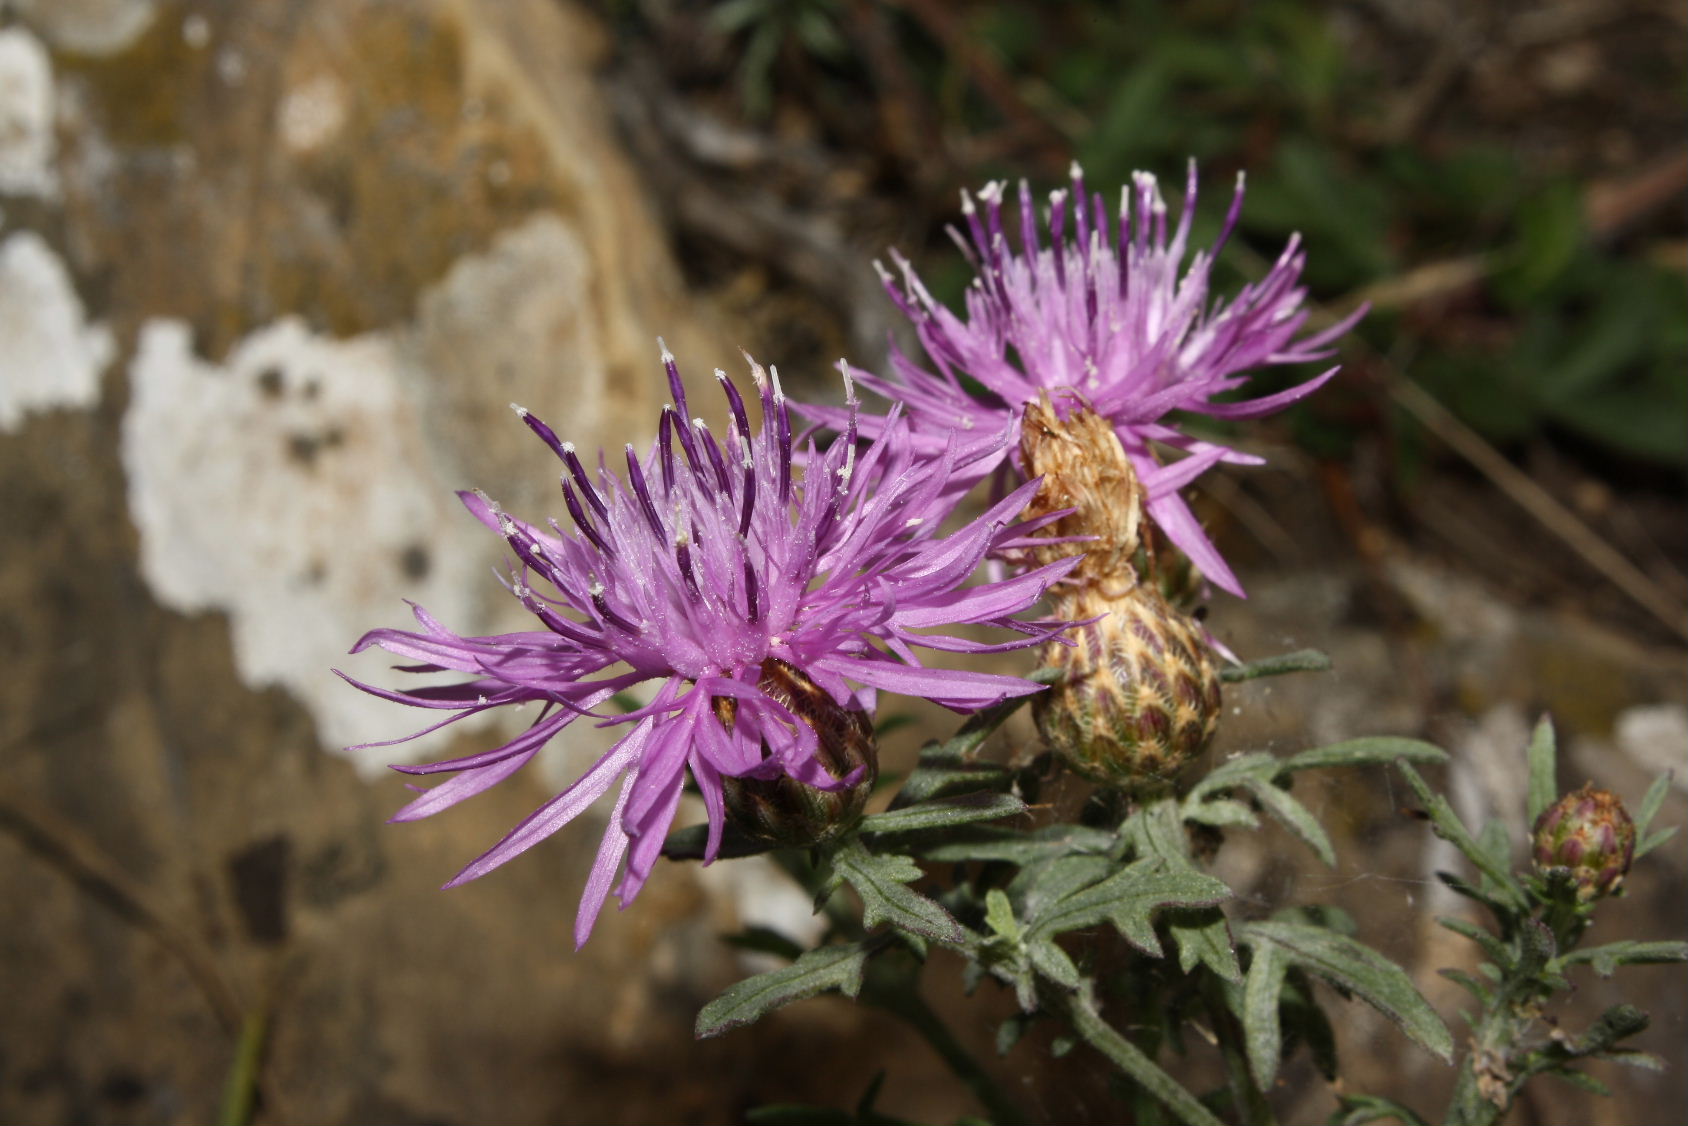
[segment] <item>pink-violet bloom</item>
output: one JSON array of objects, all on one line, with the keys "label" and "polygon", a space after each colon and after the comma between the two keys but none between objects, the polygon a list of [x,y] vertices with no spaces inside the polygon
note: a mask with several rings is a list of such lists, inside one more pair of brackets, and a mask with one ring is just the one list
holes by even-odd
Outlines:
[{"label": "pink-violet bloom", "polygon": [[[513,553],[507,586],[543,628],[487,637],[462,637],[415,606],[419,630],[376,629],[362,637],[352,652],[377,645],[407,660],[404,671],[466,673],[465,682],[395,691],[351,681],[361,689],[400,703],[455,713],[436,727],[488,710],[538,701],[543,707],[529,730],[498,748],[446,761],[396,768],[414,775],[451,774],[401,809],[393,820],[409,821],[435,814],[510,777],[566,726],[587,717],[628,731],[593,767],[450,881],[449,887],[480,877],[557,831],[621,781],[621,789],[579,907],[574,938],[583,944],[611,888],[626,907],[649,876],[672,822],[688,771],[702,796],[710,823],[705,862],[717,855],[723,830],[723,777],[789,777],[826,790],[851,785],[820,764],[815,729],[762,687],[765,662],[777,661],[807,677],[841,707],[871,713],[878,688],[923,697],[964,712],[1041,689],[1018,677],[927,666],[913,649],[978,652],[1040,645],[1069,623],[1017,621],[1070,567],[1072,559],[1002,581],[967,586],[982,559],[1033,528],[1013,522],[1037,486],[1029,482],[953,532],[941,532],[957,496],[945,487],[956,453],[917,454],[898,409],[877,421],[875,439],[863,447],[851,411],[825,452],[792,431],[791,411],[776,376],[751,363],[762,406],[756,428],[735,385],[717,371],[732,417],[722,441],[689,412],[674,359],[663,349],[674,403],[663,410],[657,443],[642,460],[627,446],[625,475],[588,471],[572,446],[524,409],[516,413],[565,463],[560,485],[574,528],[518,521],[478,494],[460,494],[472,513],[506,540]],[[597,712],[616,692],[653,683],[649,705],[623,714]],[[1005,627],[1021,635],[995,645],[943,632],[963,623]],[[794,474],[794,446],[807,449]]]},{"label": "pink-violet bloom", "polygon": [[[1209,296],[1211,267],[1236,225],[1244,195],[1241,175],[1217,242],[1184,263],[1196,201],[1197,175],[1191,162],[1181,214],[1169,234],[1166,206],[1154,176],[1140,172],[1122,192],[1117,224],[1111,223],[1102,195],[1088,193],[1079,166],[1072,166],[1072,188],[1051,193],[1047,217],[1049,246],[1042,246],[1030,191],[1022,181],[1019,194],[1019,253],[1011,249],[1003,221],[1003,182],[961,198],[968,235],[950,232],[978,274],[965,294],[965,320],[934,299],[904,257],[892,252],[902,284],[878,267],[894,303],[913,323],[930,369],[893,347],[889,377],[856,371],[860,383],[903,406],[916,441],[935,454],[955,428],[991,437],[959,454],[957,486],[973,484],[1018,455],[1018,429],[1024,406],[1048,389],[1058,405],[1077,399],[1110,421],[1147,492],[1147,513],[1164,534],[1216,585],[1241,597],[1242,588],[1178,491],[1218,461],[1257,465],[1263,459],[1184,434],[1168,415],[1179,410],[1231,420],[1269,415],[1309,394],[1335,375],[1334,367],[1286,391],[1250,400],[1215,400],[1246,385],[1253,369],[1325,359],[1332,343],[1363,315],[1363,308],[1330,328],[1297,338],[1309,315],[1299,281],[1305,258],[1298,236],[1292,237],[1266,275],[1227,301]],[[804,407],[805,414],[833,426],[843,425],[844,410]],[[858,424],[864,434],[877,435],[886,422],[864,415]],[[1153,451],[1156,445],[1184,455],[1164,466]],[[993,437],[1008,425],[1016,440],[1003,447]]]}]

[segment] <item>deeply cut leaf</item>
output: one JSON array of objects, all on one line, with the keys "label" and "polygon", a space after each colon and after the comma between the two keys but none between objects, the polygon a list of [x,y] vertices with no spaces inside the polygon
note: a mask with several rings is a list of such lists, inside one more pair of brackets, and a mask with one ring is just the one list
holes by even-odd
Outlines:
[{"label": "deeply cut leaf", "polygon": [[704,1007],[697,1017],[695,1032],[698,1039],[712,1037],[734,1028],[752,1023],[773,1009],[835,989],[852,999],[859,993],[867,954],[861,944],[828,945],[805,953],[791,965],[737,982]]}]

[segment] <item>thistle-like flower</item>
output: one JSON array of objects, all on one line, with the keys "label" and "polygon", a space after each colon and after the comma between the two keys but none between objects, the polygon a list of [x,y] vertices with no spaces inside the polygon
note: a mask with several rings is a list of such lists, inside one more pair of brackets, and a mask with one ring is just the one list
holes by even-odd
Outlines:
[{"label": "thistle-like flower", "polygon": [[[1284,392],[1244,401],[1214,401],[1247,384],[1251,369],[1316,360],[1364,313],[1363,309],[1324,331],[1296,338],[1309,316],[1298,281],[1305,261],[1299,238],[1293,236],[1265,277],[1226,302],[1209,296],[1211,267],[1235,227],[1243,199],[1242,177],[1212,250],[1196,251],[1181,277],[1198,187],[1192,162],[1181,214],[1169,237],[1166,206],[1154,176],[1140,172],[1122,193],[1117,225],[1111,224],[1101,195],[1088,192],[1079,166],[1072,166],[1072,189],[1052,192],[1047,217],[1050,246],[1042,246],[1030,191],[1022,181],[1019,196],[1019,254],[1011,250],[1003,221],[1003,182],[961,198],[968,235],[950,232],[978,274],[965,295],[965,320],[935,300],[903,257],[893,252],[901,283],[878,267],[894,303],[913,322],[931,371],[893,347],[890,376],[855,373],[867,388],[905,406],[915,436],[935,453],[953,428],[992,436],[1006,425],[1018,428],[1025,408],[1047,390],[1087,406],[1111,423],[1145,490],[1148,517],[1214,584],[1241,596],[1241,586],[1178,492],[1217,461],[1256,465],[1262,459],[1185,434],[1166,417],[1179,409],[1231,420],[1266,416],[1308,395],[1334,375],[1336,367]],[[957,485],[970,485],[991,473],[1015,451],[986,441],[962,453]],[[844,411],[806,407],[813,418],[839,426]],[[1185,456],[1163,466],[1154,453],[1156,444]],[[863,417],[863,432],[876,434],[883,421]]]},{"label": "thistle-like flower", "polygon": [[[624,907],[637,895],[660,853],[689,771],[702,795],[710,822],[705,862],[717,855],[725,819],[724,779],[791,780],[822,791],[851,790],[871,768],[859,749],[823,746],[830,733],[863,733],[878,688],[919,696],[962,711],[1040,690],[1018,677],[924,666],[912,647],[973,653],[1043,644],[1067,623],[1016,621],[1074,562],[1064,559],[1003,581],[964,587],[983,557],[1025,534],[1013,521],[1037,486],[1024,485],[948,536],[938,533],[955,500],[944,486],[956,453],[925,459],[907,439],[907,424],[894,408],[860,450],[853,405],[840,437],[823,452],[792,432],[790,410],[775,373],[752,364],[763,417],[754,429],[739,390],[717,371],[732,417],[723,442],[690,416],[674,359],[663,350],[673,401],[662,413],[658,441],[643,460],[627,446],[625,475],[589,473],[573,447],[525,409],[516,412],[564,463],[561,487],[574,530],[522,523],[478,494],[460,494],[471,512],[505,539],[514,554],[507,585],[543,629],[485,637],[461,637],[416,606],[420,631],[379,629],[364,635],[353,652],[376,645],[415,663],[405,671],[467,673],[467,682],[397,691],[351,682],[368,692],[408,705],[455,712],[445,721],[537,700],[543,709],[528,731],[493,750],[401,770],[414,775],[453,774],[398,811],[397,822],[427,817],[485,790],[519,770],[557,733],[583,716],[630,729],[590,770],[460,872],[447,887],[480,877],[558,830],[624,779],[577,915],[575,941],[583,944],[612,886]],[[993,645],[924,630],[981,623],[1015,630],[1023,636]],[[650,704],[619,716],[595,712],[619,691],[654,682]],[[805,446],[802,473],[793,474],[794,446]],[[827,767],[855,763],[842,777]]]}]

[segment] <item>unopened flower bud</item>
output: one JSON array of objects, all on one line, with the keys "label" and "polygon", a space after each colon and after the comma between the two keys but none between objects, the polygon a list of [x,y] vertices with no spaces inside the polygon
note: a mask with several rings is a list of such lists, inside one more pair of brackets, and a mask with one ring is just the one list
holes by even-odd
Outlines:
[{"label": "unopened flower bud", "polygon": [[1128,790],[1154,789],[1168,782],[1177,770],[1203,750],[1216,728],[1220,707],[1220,684],[1197,621],[1173,609],[1153,587],[1144,584],[1114,599],[1095,591],[1083,591],[1062,605],[1066,616],[1080,620],[1102,615],[1099,621],[1072,631],[1077,645],[1050,644],[1044,654],[1044,663],[1061,668],[1066,676],[1034,701],[1034,718],[1046,742],[1076,770],[1097,782]]},{"label": "unopened flower bud", "polygon": [[1632,863],[1636,836],[1634,824],[1618,796],[1587,783],[1581,789],[1566,795],[1539,816],[1533,830],[1533,856],[1538,869],[1568,869],[1580,899],[1589,900],[1608,895],[1620,886]]},{"label": "unopened flower bud", "polygon": [[[804,673],[779,659],[764,660],[758,687],[782,704],[815,732],[819,742],[817,758],[834,779],[842,781],[857,773],[851,786],[826,791],[782,774],[769,779],[727,777],[722,779],[728,823],[749,837],[781,847],[807,847],[829,839],[857,824],[877,777],[877,748],[870,717],[863,711],[843,707]],[[730,731],[736,715],[735,700],[716,698],[717,716]]]}]

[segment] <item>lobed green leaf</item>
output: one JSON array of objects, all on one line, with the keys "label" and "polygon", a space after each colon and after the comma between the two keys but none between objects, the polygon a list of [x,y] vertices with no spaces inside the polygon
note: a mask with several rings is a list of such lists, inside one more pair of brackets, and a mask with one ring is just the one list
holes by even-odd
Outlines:
[{"label": "lobed green leaf", "polygon": [[1220,979],[1233,984],[1240,984],[1243,978],[1228,920],[1218,907],[1209,908],[1169,909],[1166,916],[1167,930],[1178,952],[1180,967],[1186,974],[1199,965],[1204,965]]},{"label": "lobed green leaf", "polygon": [[963,938],[961,928],[943,906],[905,886],[910,882],[923,876],[923,871],[912,858],[904,855],[871,853],[857,840],[850,840],[832,859],[834,872],[828,883],[833,888],[841,880],[848,882],[863,900],[864,924],[869,929],[886,922],[897,930],[943,943],[957,943]]},{"label": "lobed green leaf", "polygon": [[791,965],[737,982],[704,1007],[696,1019],[696,1036],[701,1039],[716,1036],[733,1028],[752,1023],[773,1009],[835,989],[853,999],[860,990],[867,951],[859,944],[852,943],[822,947],[806,952]]},{"label": "lobed green leaf", "polygon": [[1231,890],[1221,881],[1188,868],[1168,870],[1156,861],[1140,860],[1108,877],[1075,890],[1049,904],[1032,919],[1032,935],[1055,935],[1109,921],[1130,944],[1153,956],[1161,955],[1161,947],[1151,920],[1155,911],[1165,907],[1210,907],[1232,896]]}]

